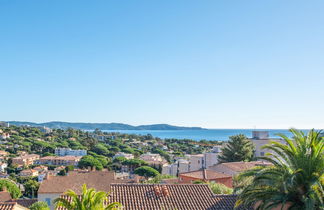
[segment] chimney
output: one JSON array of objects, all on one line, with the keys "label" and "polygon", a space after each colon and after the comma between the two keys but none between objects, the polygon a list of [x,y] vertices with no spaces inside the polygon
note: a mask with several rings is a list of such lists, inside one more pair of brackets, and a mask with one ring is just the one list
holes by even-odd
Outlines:
[{"label": "chimney", "polygon": [[162,186],[162,191],[164,196],[169,196],[170,194],[170,193],[166,185]]},{"label": "chimney", "polygon": [[48,173],[46,173],[45,180],[49,180],[50,178],[50,174]]},{"label": "chimney", "polygon": [[203,181],[206,181],[207,179],[207,173],[206,169],[203,169]]},{"label": "chimney", "polygon": [[155,185],[154,188],[154,192],[156,196],[160,196],[161,195],[161,191],[159,187],[160,186]]}]

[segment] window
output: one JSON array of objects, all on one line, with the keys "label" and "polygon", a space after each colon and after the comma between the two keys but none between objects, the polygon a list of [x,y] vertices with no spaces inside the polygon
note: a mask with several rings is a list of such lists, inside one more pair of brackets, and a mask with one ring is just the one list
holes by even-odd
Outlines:
[{"label": "window", "polygon": [[260,155],[263,156],[264,156],[264,152],[260,152]]},{"label": "window", "polygon": [[45,201],[50,207],[51,204],[51,199],[50,198],[46,198]]}]

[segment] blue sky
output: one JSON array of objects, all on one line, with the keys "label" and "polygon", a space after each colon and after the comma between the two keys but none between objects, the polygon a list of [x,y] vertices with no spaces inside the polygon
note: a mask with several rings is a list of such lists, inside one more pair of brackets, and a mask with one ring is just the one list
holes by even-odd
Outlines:
[{"label": "blue sky", "polygon": [[18,1],[14,0],[0,0],[0,64],[1,92],[0,119],[42,122],[55,120],[75,122],[118,122],[136,125],[143,124],[165,123],[188,126],[200,126],[210,128],[324,128],[324,23],[324,1],[279,0],[263,1],[224,1],[168,0],[158,1],[146,0],[128,1],[106,0],[102,1],[62,0],[51,1],[43,0]]}]

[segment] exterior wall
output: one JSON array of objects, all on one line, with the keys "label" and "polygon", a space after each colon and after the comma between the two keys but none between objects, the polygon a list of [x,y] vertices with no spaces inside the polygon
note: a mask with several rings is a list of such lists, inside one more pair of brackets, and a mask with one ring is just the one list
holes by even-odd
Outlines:
[{"label": "exterior wall", "polygon": [[269,139],[269,132],[267,131],[252,131],[252,138],[255,139]]},{"label": "exterior wall", "polygon": [[178,174],[182,173],[189,172],[189,168],[190,168],[189,162],[185,161],[181,162],[183,161],[179,161],[178,164]]},{"label": "exterior wall", "polygon": [[113,158],[114,159],[118,157],[123,157],[127,159],[133,159],[134,157],[134,155],[133,154],[129,154],[121,152],[119,152],[115,154]]},{"label": "exterior wall", "polygon": [[204,164],[204,160],[203,156],[191,156],[189,160],[190,164],[189,171],[196,171],[202,168],[203,168]]},{"label": "exterior wall", "polygon": [[218,163],[218,154],[216,153],[205,153],[204,156],[205,161],[204,162],[204,168],[207,169],[209,167]]},{"label": "exterior wall", "polygon": [[261,157],[265,156],[266,153],[271,152],[270,150],[266,149],[262,149],[261,147],[265,145],[270,143],[272,141],[276,141],[281,143],[285,143],[284,142],[283,140],[275,139],[263,139],[257,140],[251,139],[251,140],[255,147],[255,156],[257,157]]},{"label": "exterior wall", "polygon": [[49,194],[43,193],[39,193],[38,196],[38,201],[42,201],[47,203],[49,206],[51,210],[54,210],[55,204],[54,206],[54,201],[57,197],[58,199],[61,194],[59,192],[58,194],[52,193],[47,193]]},{"label": "exterior wall", "polygon": [[73,150],[69,148],[56,148],[55,150],[55,154],[58,156],[83,156],[87,155],[87,151],[85,150]]}]

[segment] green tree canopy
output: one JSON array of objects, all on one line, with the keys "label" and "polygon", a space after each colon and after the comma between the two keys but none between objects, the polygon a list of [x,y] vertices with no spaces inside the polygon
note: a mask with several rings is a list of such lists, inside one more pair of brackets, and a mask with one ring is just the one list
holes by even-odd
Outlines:
[{"label": "green tree canopy", "polygon": [[155,169],[151,167],[147,166],[142,166],[140,167],[135,169],[134,173],[140,176],[144,176],[145,178],[154,177],[158,176],[160,173]]},{"label": "green tree canopy", "polygon": [[33,180],[28,180],[28,181],[24,183],[25,192],[24,193],[25,195],[33,198],[36,197],[37,193],[38,190],[40,185],[37,181]]},{"label": "green tree canopy", "polygon": [[222,153],[218,158],[220,162],[231,162],[246,161],[250,161],[253,159],[254,151],[254,146],[252,142],[244,135],[242,134],[238,134],[240,135],[235,135],[230,137],[230,139],[226,145],[222,150]]},{"label": "green tree canopy", "polygon": [[103,168],[102,164],[96,159],[92,156],[88,155],[84,156],[83,156],[79,162],[78,165],[79,168],[86,168],[91,167],[91,169],[96,168],[96,170],[102,170]]},{"label": "green tree canopy", "polygon": [[0,179],[0,188],[2,191],[5,187],[6,188],[8,192],[9,192],[13,199],[14,198],[19,198],[22,194],[19,188],[13,181],[6,179]]},{"label": "green tree canopy", "polygon": [[68,210],[106,210],[121,209],[122,207],[121,203],[116,202],[107,204],[108,200],[108,193],[101,191],[96,192],[94,188],[87,189],[86,185],[84,184],[82,188],[82,192],[81,196],[80,196],[72,190],[68,190],[65,194],[67,196],[72,200],[70,201],[69,201],[64,198],[58,198],[54,200],[56,207],[56,208],[61,207]]},{"label": "green tree canopy", "polygon": [[34,203],[30,206],[29,207],[30,210],[50,210],[50,209],[47,203],[42,201],[39,201]]},{"label": "green tree canopy", "polygon": [[284,135],[279,135],[284,139],[285,144],[273,141],[272,143],[263,147],[273,152],[262,159],[266,160],[273,164],[272,166],[257,167],[253,169],[246,171],[239,175],[239,179],[251,178],[250,184],[244,185],[237,204],[253,205],[258,202],[260,209],[271,209],[277,207],[289,207],[289,209],[324,210],[324,139],[319,132],[312,130],[306,134],[301,131],[291,129],[294,138],[290,138]]}]

